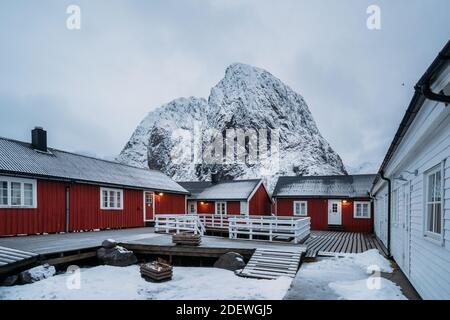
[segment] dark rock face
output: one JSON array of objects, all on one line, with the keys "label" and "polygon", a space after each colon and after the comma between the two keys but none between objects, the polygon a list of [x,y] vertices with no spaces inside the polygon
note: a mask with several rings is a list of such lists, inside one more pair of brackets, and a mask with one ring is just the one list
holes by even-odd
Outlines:
[{"label": "dark rock face", "polygon": [[220,257],[215,263],[214,266],[215,268],[219,268],[228,270],[233,271],[239,270],[244,268],[246,264],[245,263],[243,258],[240,254],[233,252],[228,252]]},{"label": "dark rock face", "polygon": [[0,285],[1,286],[11,286],[15,285],[18,281],[19,280],[19,276],[17,275],[11,275],[13,276],[9,276],[2,281]]},{"label": "dark rock face", "polygon": [[124,267],[137,263],[137,259],[133,252],[125,249],[124,247],[116,246],[112,248],[101,248],[97,250],[97,257],[102,264],[106,265]]},{"label": "dark rock face", "polygon": [[[151,112],[139,125],[117,159],[121,162],[136,166],[160,170],[178,181],[208,181],[212,172],[217,172],[224,176],[236,179],[249,179],[265,177],[266,186],[272,191],[278,176],[289,175],[343,175],[347,173],[341,159],[321,134],[303,97],[270,73],[262,69],[238,63],[227,68],[224,78],[212,89],[208,100],[193,97],[177,99]],[[228,162],[224,167],[221,161],[210,162],[206,161],[194,161],[191,152],[194,148],[174,134],[177,130],[186,130],[193,136],[196,127],[199,132],[205,133],[211,128],[224,135],[224,142],[234,142],[234,137],[227,138],[225,134],[227,129],[245,130],[247,132],[262,130],[277,130],[279,137],[273,136],[279,141],[279,161],[278,165],[260,159],[255,163]],[[201,143],[204,151],[210,137],[206,136]],[[271,134],[260,133],[264,136],[271,140]]]}]

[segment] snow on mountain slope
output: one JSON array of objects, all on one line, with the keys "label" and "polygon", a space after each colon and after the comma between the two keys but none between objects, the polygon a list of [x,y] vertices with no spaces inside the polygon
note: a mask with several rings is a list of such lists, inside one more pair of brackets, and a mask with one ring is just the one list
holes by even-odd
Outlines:
[{"label": "snow on mountain slope", "polygon": [[[212,171],[217,171],[222,177],[242,179],[257,178],[264,175],[269,189],[273,188],[277,175],[308,175],[347,174],[342,160],[320,133],[303,97],[265,70],[236,62],[226,69],[225,76],[211,91],[208,101],[199,98],[177,99],[149,113],[137,128],[118,158],[121,162],[142,167],[148,166],[153,169],[159,169],[179,181],[209,180]],[[203,132],[211,128],[223,133],[228,129],[257,130],[266,129],[269,133],[279,129],[279,163],[270,158],[267,162],[243,163],[234,162],[226,164],[222,163],[209,164],[193,162],[192,153],[185,141],[173,138],[172,133],[177,129],[193,131],[195,121]],[[171,156],[174,152],[178,155],[175,162]],[[203,149],[207,143],[203,140]]]}]

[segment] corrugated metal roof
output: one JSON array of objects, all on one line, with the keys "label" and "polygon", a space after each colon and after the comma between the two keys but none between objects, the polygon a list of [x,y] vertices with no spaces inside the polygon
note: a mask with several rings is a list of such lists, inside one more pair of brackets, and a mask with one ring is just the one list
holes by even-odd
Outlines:
[{"label": "corrugated metal roof", "polygon": [[292,196],[303,197],[348,197],[352,198],[367,197],[376,176],[374,173],[373,175],[352,175],[330,176],[309,176],[281,177],[279,178],[273,193],[273,197],[288,197]]},{"label": "corrugated metal roof", "polygon": [[181,185],[191,193],[190,199],[205,200],[246,200],[256,188],[261,181],[260,179],[254,179],[250,180],[243,180],[225,181],[214,184],[211,182],[178,182]]},{"label": "corrugated metal roof", "polygon": [[32,148],[31,144],[0,137],[0,173],[7,174],[13,174],[72,180],[77,181],[120,186],[173,192],[187,194],[186,190],[166,175],[158,171],[133,167],[115,162],[103,160],[50,148],[49,153],[45,153],[37,151]]}]

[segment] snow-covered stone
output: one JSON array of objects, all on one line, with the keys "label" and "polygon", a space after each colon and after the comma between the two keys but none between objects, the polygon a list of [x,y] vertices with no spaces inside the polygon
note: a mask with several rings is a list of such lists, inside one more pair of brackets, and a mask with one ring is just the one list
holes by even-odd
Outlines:
[{"label": "snow-covered stone", "polygon": [[107,239],[102,242],[102,246],[103,248],[107,248],[108,249],[113,248],[117,246],[117,241],[116,241],[113,239]]},{"label": "snow-covered stone", "polygon": [[137,263],[137,259],[133,252],[126,249],[120,246],[116,246],[112,248],[101,248],[97,250],[97,257],[102,264],[106,265],[122,267],[128,266]]},{"label": "snow-covered stone", "polygon": [[19,277],[21,282],[27,284],[36,282],[51,277],[55,275],[56,271],[55,267],[48,264],[44,264],[27,270],[22,272]]},{"label": "snow-covered stone", "polygon": [[[236,63],[228,67],[222,80],[212,89],[208,100],[193,97],[177,99],[149,113],[136,129],[131,138],[117,159],[121,162],[142,167],[147,167],[160,170],[178,181],[209,181],[211,172],[218,171],[222,176],[238,179],[250,179],[265,176],[266,184],[271,192],[279,175],[318,175],[347,174],[340,157],[322,136],[303,97],[265,70],[240,63]],[[183,140],[172,136],[176,129],[194,131],[194,122],[198,123],[202,132],[212,128],[224,133],[227,129],[259,130],[260,129],[280,129],[280,162],[278,166],[270,164],[267,169],[267,162],[253,164],[239,163],[220,165],[197,164],[192,161],[191,152],[186,152],[188,147]],[[172,154],[177,154],[177,161],[172,160]]]},{"label": "snow-covered stone", "polygon": [[215,263],[214,266],[216,268],[225,269],[230,271],[234,271],[239,270],[244,268],[246,264],[245,263],[243,259],[242,255],[239,254],[234,252],[228,252],[220,257]]}]

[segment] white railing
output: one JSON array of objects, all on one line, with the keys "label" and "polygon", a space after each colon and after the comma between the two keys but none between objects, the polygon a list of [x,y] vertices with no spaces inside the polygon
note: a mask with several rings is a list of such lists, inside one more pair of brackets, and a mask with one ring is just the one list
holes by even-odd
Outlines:
[{"label": "white railing", "polygon": [[291,217],[268,215],[243,215],[227,214],[223,215],[217,214],[196,214],[205,227],[212,228],[218,228],[229,229],[229,218],[248,218],[262,220],[271,220],[276,219],[279,221],[288,221],[292,223],[293,220],[298,220],[298,217]]},{"label": "white railing", "polygon": [[267,236],[271,242],[276,237],[294,237],[294,243],[298,243],[309,236],[310,232],[310,218],[308,217],[301,218],[295,217],[286,217],[266,216],[263,218],[259,217],[247,216],[249,217],[231,218],[228,219],[229,225],[229,239],[237,239],[239,235],[244,235],[248,236],[248,239],[252,240],[254,236]]},{"label": "white railing", "polygon": [[204,235],[205,231],[205,227],[197,215],[193,215],[175,214],[171,215],[165,214],[159,214],[155,216],[155,232],[163,231],[167,233],[174,232],[178,234],[183,231],[190,232],[197,234]]}]

